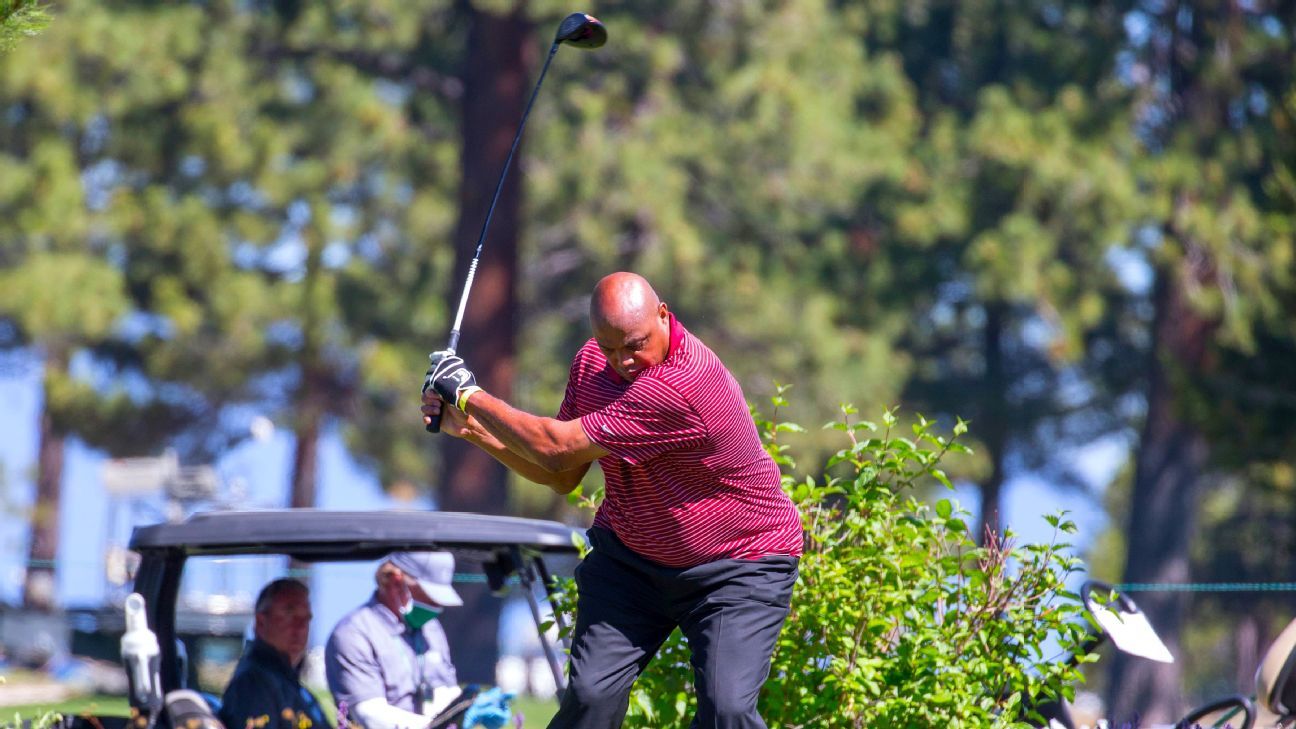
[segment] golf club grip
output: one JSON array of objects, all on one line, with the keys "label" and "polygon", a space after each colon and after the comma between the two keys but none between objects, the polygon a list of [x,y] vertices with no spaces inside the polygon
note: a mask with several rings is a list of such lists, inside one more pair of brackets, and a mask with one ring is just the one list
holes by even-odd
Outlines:
[{"label": "golf club grip", "polygon": [[[445,349],[452,354],[456,351],[460,337],[459,321],[457,321],[451,332]],[[443,412],[431,417],[431,422],[424,427],[428,433],[439,433],[444,408],[448,405],[443,399],[442,404]],[[458,317],[461,320],[466,299],[466,289],[471,287],[472,278],[476,267],[476,259],[471,267],[468,280],[466,284],[465,295],[461,298],[460,309]]]}]

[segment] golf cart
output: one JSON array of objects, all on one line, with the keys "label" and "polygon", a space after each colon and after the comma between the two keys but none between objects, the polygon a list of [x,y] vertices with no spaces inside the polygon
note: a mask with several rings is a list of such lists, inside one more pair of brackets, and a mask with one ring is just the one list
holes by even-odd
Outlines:
[{"label": "golf cart", "polygon": [[[1118,651],[1133,656],[1163,663],[1173,663],[1174,658],[1134,600],[1111,585],[1097,580],[1088,580],[1082,584],[1080,591],[1081,600],[1092,620],[1089,630],[1089,637],[1079,651],[1066,659],[1071,666],[1077,665],[1081,656],[1090,654],[1109,640]],[[1068,702],[1056,698],[1033,707],[1040,715],[1032,725],[1052,729],[1074,729],[1079,725],[1073,718]]]},{"label": "golf cart", "polygon": [[1255,674],[1255,696],[1238,694],[1215,700],[1196,708],[1175,725],[1175,729],[1232,727],[1236,729],[1251,729],[1256,726],[1273,727],[1296,727],[1296,619],[1293,619],[1270,645]]},{"label": "golf cart", "polygon": [[[144,650],[122,648],[130,685],[130,705],[135,718],[83,716],[66,718],[65,726],[107,729],[129,726],[171,726],[162,699],[178,692],[188,693],[189,665],[176,627],[181,587],[187,563],[252,555],[284,556],[301,563],[351,563],[378,560],[395,551],[446,550],[456,557],[456,581],[484,582],[496,595],[515,584],[521,587],[538,628],[543,617],[538,592],[549,598],[551,569],[558,564],[565,573],[577,561],[576,530],[556,522],[466,513],[403,511],[318,511],[311,509],[203,512],[184,521],[136,528],[128,546],[141,557],[131,598],[127,602],[126,625],[140,628],[143,617],[157,642],[143,641]],[[559,650],[539,631],[540,640],[557,688],[565,685]]]}]

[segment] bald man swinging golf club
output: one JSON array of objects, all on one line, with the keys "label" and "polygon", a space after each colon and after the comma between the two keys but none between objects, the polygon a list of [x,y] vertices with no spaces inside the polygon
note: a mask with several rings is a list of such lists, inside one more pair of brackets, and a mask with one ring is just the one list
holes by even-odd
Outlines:
[{"label": "bald man swinging golf club", "polygon": [[802,545],[801,518],[781,489],[778,468],[763,449],[739,385],[715,355],[677,321],[644,278],[622,271],[603,278],[594,289],[589,312],[594,335],[578,352],[571,367],[565,397],[555,419],[525,413],[484,391],[461,358],[448,352],[435,353],[425,382],[422,408],[425,424],[444,409],[442,429],[481,448],[517,473],[562,494],[572,491],[597,459],[606,478],[606,496],[588,533],[593,550],[576,570],[579,593],[568,686],[550,729],[611,729],[622,725],[632,684],[677,625],[690,644],[698,703],[693,728],[765,728],[756,708],[759,691],[768,674],[771,654],[788,609]]}]

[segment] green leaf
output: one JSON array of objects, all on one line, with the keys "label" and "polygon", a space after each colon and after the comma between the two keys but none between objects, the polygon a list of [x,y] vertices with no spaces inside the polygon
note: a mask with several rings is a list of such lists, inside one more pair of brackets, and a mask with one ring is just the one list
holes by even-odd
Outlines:
[{"label": "green leaf", "polygon": [[954,487],[943,470],[937,468],[931,471],[932,476],[935,478],[948,489],[953,489]]},{"label": "green leaf", "polygon": [[643,690],[636,690],[633,695],[634,703],[642,714],[650,721],[654,720],[657,714],[654,708],[651,698]]},{"label": "green leaf", "polygon": [[953,511],[951,502],[947,499],[940,499],[935,505],[935,510],[938,516],[943,519],[948,519]]}]

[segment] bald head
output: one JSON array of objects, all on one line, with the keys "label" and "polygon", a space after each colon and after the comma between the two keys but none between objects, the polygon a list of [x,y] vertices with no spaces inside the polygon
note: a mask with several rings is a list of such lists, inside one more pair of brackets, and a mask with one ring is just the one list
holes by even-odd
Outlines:
[{"label": "bald head", "polygon": [[618,272],[606,276],[598,282],[591,297],[590,310],[591,324],[597,329],[600,324],[610,324],[622,328],[656,316],[660,300],[648,281],[638,274],[627,272]]},{"label": "bald head", "polygon": [[632,380],[639,372],[664,360],[669,353],[669,314],[666,307],[646,279],[631,272],[619,272],[608,275],[599,281],[592,294],[590,306],[590,319],[595,338],[610,365],[623,379]]}]

